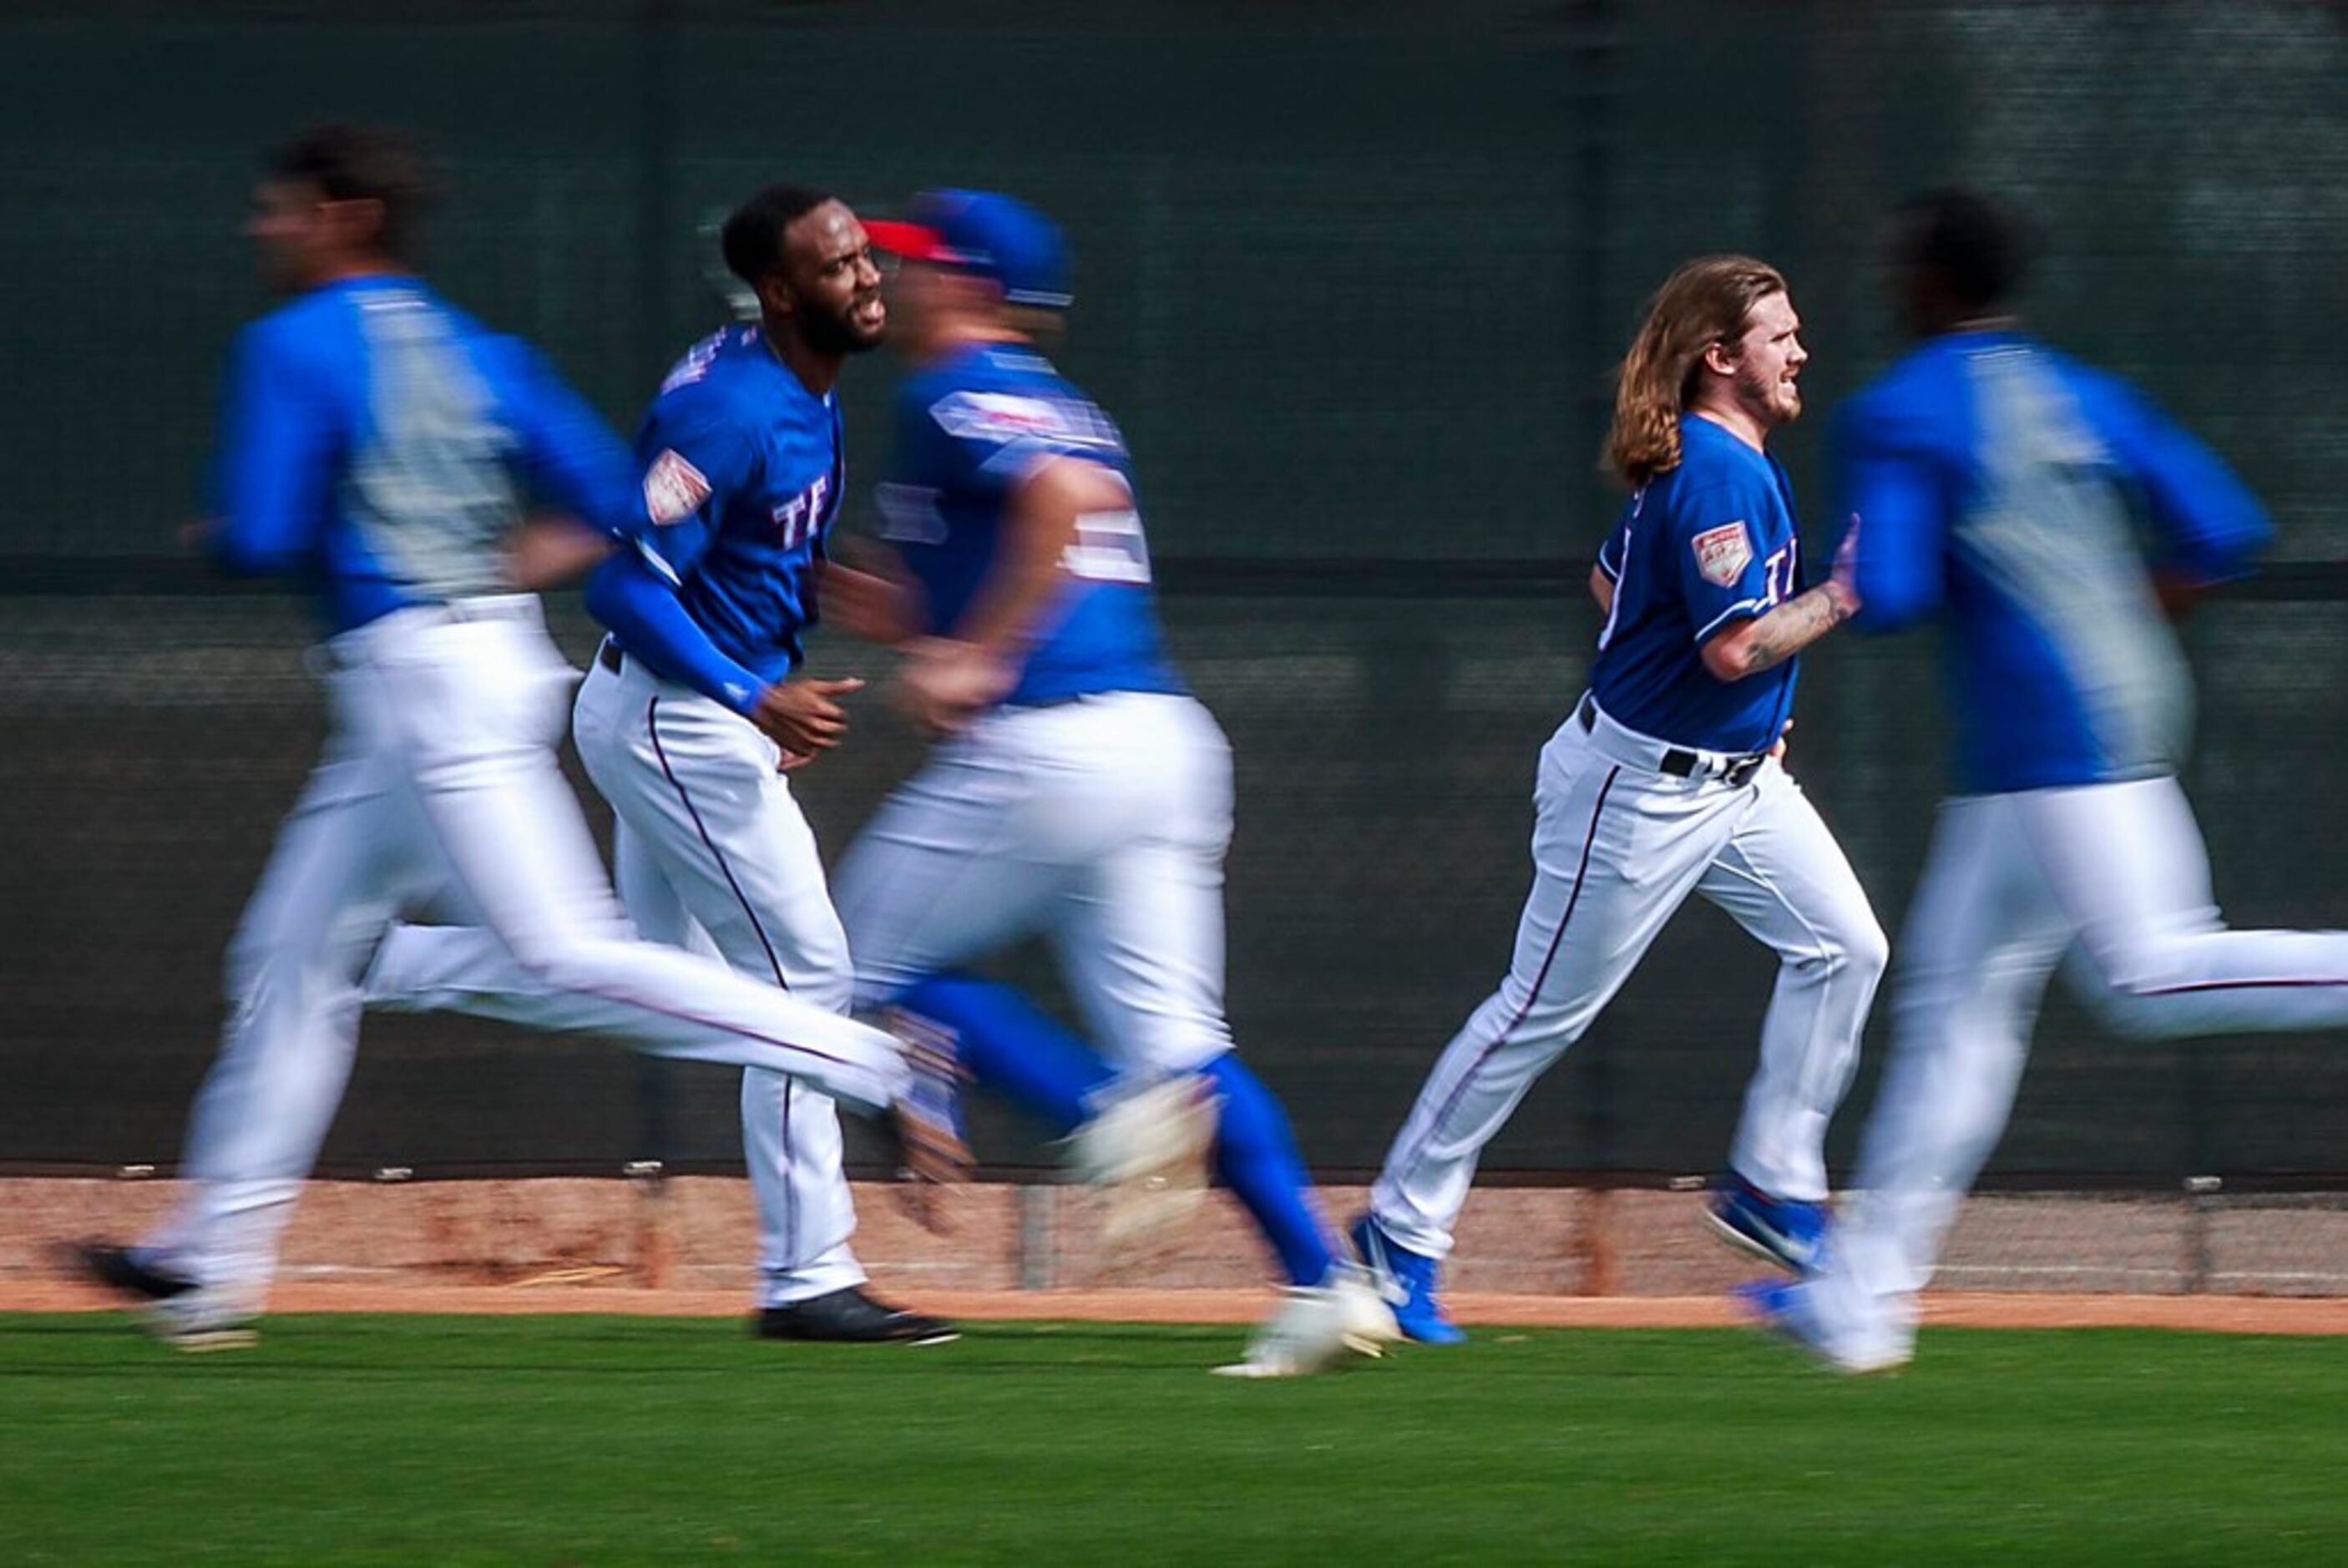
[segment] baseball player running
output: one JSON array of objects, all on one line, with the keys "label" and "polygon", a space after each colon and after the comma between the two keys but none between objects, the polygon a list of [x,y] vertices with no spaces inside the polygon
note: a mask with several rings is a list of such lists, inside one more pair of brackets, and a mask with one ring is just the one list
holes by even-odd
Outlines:
[{"label": "baseball player running", "polygon": [[[1940,614],[1945,624],[1958,793],[1942,803],[1929,861],[1909,913],[1887,1074],[1863,1136],[1852,1204],[1831,1230],[1816,1278],[1744,1290],[1746,1306],[1835,1367],[1856,1373],[1898,1367],[1913,1356],[1918,1302],[1960,1203],[2004,1129],[2040,997],[2060,958],[2075,944],[2090,997],[2119,1030],[2147,1037],[2348,1025],[2348,933],[2235,932],[2220,923],[2200,832],[2177,779],[2191,706],[2188,669],[2167,618],[2209,585],[2239,574],[2271,535],[2263,511],[2219,459],[2125,383],[2060,356],[2019,330],[2008,311],[2024,268],[2013,223],[1981,194],[1955,189],[1918,198],[1899,213],[1891,257],[1902,315],[1921,343],[1841,410],[1837,444],[1867,630],[1896,631]],[[2147,568],[2137,523],[2155,542]]]},{"label": "baseball player running", "polygon": [[[232,369],[218,480],[218,551],[232,569],[298,574],[319,584],[334,632],[321,650],[335,723],[322,760],[283,830],[229,954],[226,1036],[191,1119],[182,1200],[170,1222],[139,1248],[85,1244],[80,1262],[104,1282],[152,1305],[158,1331],[192,1348],[244,1341],[263,1303],[281,1231],[341,1097],[355,1051],[362,973],[385,930],[401,911],[443,904],[492,933],[511,967],[565,1005],[540,1023],[612,1033],[654,1052],[786,1073],[890,1125],[912,1166],[934,1178],[957,1175],[967,1160],[955,1128],[952,1067],[901,1049],[891,1037],[705,958],[633,938],[553,753],[570,671],[545,634],[535,598],[510,591],[500,552],[529,487],[580,517],[633,539],[654,531],[623,449],[543,364],[515,342],[489,335],[435,295],[404,260],[423,184],[406,146],[386,134],[331,127],[280,151],[261,184],[252,229],[272,279],[295,297],[241,335]],[[772,724],[779,745],[806,739],[806,727]]]},{"label": "baseball player running", "polygon": [[[1137,1161],[1090,1151],[1083,1124],[1138,1118],[1166,1135],[1151,1150],[1164,1171],[1211,1141],[1215,1167],[1272,1243],[1293,1288],[1231,1373],[1255,1377],[1306,1374],[1378,1349],[1394,1334],[1391,1316],[1324,1223],[1280,1104],[1235,1056],[1222,1008],[1222,865],[1231,830],[1231,764],[1226,738],[1168,664],[1154,614],[1149,561],[1125,443],[1112,420],[1055,370],[1037,345],[1067,304],[1066,248],[1048,219],[998,193],[941,190],[917,199],[906,222],[870,224],[875,242],[906,260],[892,298],[895,339],[913,364],[900,395],[895,476],[882,492],[885,532],[901,561],[896,580],[841,573],[828,585],[836,619],[905,649],[901,699],[940,743],[926,769],[886,802],[842,862],[838,889],[863,1002],[890,1001],[956,1034],[964,1067],[1076,1139],[1080,1167],[1150,1175]],[[1009,990],[956,967],[1039,929],[1052,939],[1100,1055]],[[1164,1212],[1140,1203],[1125,1219],[1149,1225]]]},{"label": "baseball player running", "polygon": [[[588,607],[611,629],[574,704],[574,736],[589,775],[616,812],[614,873],[623,903],[642,935],[679,946],[706,942],[737,972],[836,1013],[849,1009],[853,975],[816,845],[784,770],[835,745],[846,720],[836,700],[859,683],[797,677],[825,545],[844,488],[841,425],[833,388],[847,357],[879,345],[886,324],[879,275],[855,212],[826,193],[780,184],[758,191],[730,216],[719,238],[726,266],[754,295],[760,319],[705,337],[670,370],[637,435],[636,456],[651,528],[600,566],[587,586]],[[767,1337],[926,1344],[953,1337],[947,1324],[873,1300],[848,1242],[855,1222],[833,1102],[793,1077],[751,1068],[743,1074],[742,1119],[759,1226],[757,1333]],[[492,933],[402,925],[386,941],[368,976],[369,1005],[409,1009],[464,1002],[506,959]],[[535,998],[503,992],[499,1015],[530,1021]]]},{"label": "baseball player running", "polygon": [[1605,615],[1589,689],[1542,751],[1536,790],[1535,873],[1508,976],[1447,1046],[1398,1135],[1353,1242],[1381,1275],[1406,1336],[1437,1344],[1463,1337],[1441,1310],[1435,1285],[1480,1153],[1537,1077],[1588,1028],[1688,894],[1708,898],[1782,957],[1729,1170],[1714,1190],[1708,1212],[1725,1237],[1788,1268],[1806,1264],[1825,1222],[1824,1131],[1854,1068],[1860,1032],[1887,957],[1886,941],[1838,845],[1778,759],[1795,687],[1795,655],[1850,615],[1858,603],[1843,561],[1826,583],[1802,592],[1790,484],[1764,443],[1802,408],[1796,378],[1807,357],[1784,278],[1751,258],[1714,255],[1681,266],[1656,294],[1622,368],[1608,458],[1632,490],[1590,583]]}]

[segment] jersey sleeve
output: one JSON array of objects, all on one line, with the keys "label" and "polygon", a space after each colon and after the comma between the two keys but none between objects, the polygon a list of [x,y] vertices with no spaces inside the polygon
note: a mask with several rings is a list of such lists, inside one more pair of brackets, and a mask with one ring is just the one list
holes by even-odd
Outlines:
[{"label": "jersey sleeve", "polygon": [[636,516],[633,461],[626,448],[604,419],[567,384],[541,355],[515,338],[490,340],[509,414],[520,438],[522,476],[535,496],[560,507],[599,532],[623,536]]},{"label": "jersey sleeve", "polygon": [[232,350],[211,499],[219,525],[212,540],[221,562],[232,570],[259,573],[285,572],[316,551],[327,512],[333,463],[343,440],[340,414],[323,369],[280,320],[271,318],[246,328]]},{"label": "jersey sleeve", "polygon": [[1862,631],[1890,632],[1904,628],[1936,614],[1943,597],[1943,544],[1951,509],[1948,475],[1923,436],[1930,424],[1913,410],[1904,416],[1879,396],[1861,396],[1839,412],[1833,431],[1833,462],[1842,525],[1837,542],[1854,526],[1859,531],[1853,554],[1854,582],[1861,605],[1852,624]]},{"label": "jersey sleeve", "polygon": [[672,584],[657,577],[648,558],[619,552],[605,560],[588,579],[583,600],[590,614],[618,634],[628,652],[664,678],[682,683],[739,713],[754,710],[766,684],[756,675],[726,655],[678,600]]},{"label": "jersey sleeve", "polygon": [[728,501],[751,483],[757,457],[751,440],[706,383],[693,383],[662,395],[648,413],[636,442],[638,489],[635,520],[625,536],[654,574],[674,586],[680,585],[707,552],[716,537]]},{"label": "jersey sleeve", "polygon": [[930,428],[929,440],[946,453],[970,486],[980,490],[1008,491],[1040,460],[1056,455],[1109,463],[1121,449],[1121,442],[1103,415],[1079,400],[1031,390],[999,390],[951,386],[923,390],[919,418]]},{"label": "jersey sleeve", "polygon": [[2215,583],[2247,574],[2253,557],[2271,542],[2273,531],[2264,509],[2223,460],[2137,389],[2113,377],[2083,374],[2081,386],[2096,425],[2137,490],[2160,541],[2166,564],[2174,565],[2199,583]]},{"label": "jersey sleeve", "polygon": [[1761,542],[1772,536],[1766,521],[1776,514],[1780,503],[1756,480],[1740,476],[1694,489],[1676,500],[1672,509],[1672,536],[1665,545],[1676,557],[1679,588],[1693,630],[1692,642],[1700,646],[1735,621],[1756,618],[1767,612],[1786,592],[1779,576],[1790,573],[1793,564],[1792,547],[1765,555]]},{"label": "jersey sleeve", "polygon": [[1622,574],[1629,537],[1627,516],[1625,520],[1618,521],[1598,550],[1595,559],[1596,569],[1611,583],[1619,583]]}]

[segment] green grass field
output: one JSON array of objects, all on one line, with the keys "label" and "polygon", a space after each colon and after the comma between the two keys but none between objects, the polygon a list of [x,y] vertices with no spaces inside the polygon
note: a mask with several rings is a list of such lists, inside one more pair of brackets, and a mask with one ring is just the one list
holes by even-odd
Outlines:
[{"label": "green grass field", "polygon": [[589,1317],[274,1317],[257,1349],[190,1357],[152,1343],[118,1316],[17,1315],[0,1322],[0,1562],[593,1563],[633,1562],[1142,1563],[2348,1563],[2348,1341],[2124,1332],[1930,1332],[1918,1364],[1896,1378],[1838,1380],[1740,1332],[1484,1331],[1460,1350],[1422,1350],[1336,1377],[1272,1384],[1210,1377],[1202,1368],[1237,1351],[1241,1330],[1045,1324],[981,1326],[957,1345],[910,1349],[761,1345],[726,1321]]}]

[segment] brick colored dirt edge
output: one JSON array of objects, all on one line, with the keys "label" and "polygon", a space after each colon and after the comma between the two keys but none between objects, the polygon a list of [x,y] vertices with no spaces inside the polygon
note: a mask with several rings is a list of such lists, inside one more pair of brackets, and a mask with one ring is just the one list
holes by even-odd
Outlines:
[{"label": "brick colored dirt edge", "polygon": [[[2183,1295],[1943,1293],[1928,1297],[1929,1323],[1972,1327],[2055,1328],[2127,1327],[2289,1335],[2348,1335],[2348,1300],[2331,1298]],[[592,1313],[653,1316],[736,1316],[748,1310],[745,1295],[730,1291],[641,1289],[591,1284],[396,1285],[296,1281],[278,1284],[269,1305],[277,1313],[366,1312],[496,1315]],[[1146,1323],[1249,1324],[1265,1315],[1274,1300],[1268,1291],[1088,1289],[1023,1291],[891,1291],[906,1305],[967,1320],[1064,1319]],[[1710,1296],[1577,1297],[1467,1293],[1450,1299],[1457,1316],[1473,1327],[1702,1327],[1732,1326],[1736,1320],[1725,1302]],[[100,1290],[67,1282],[0,1281],[0,1311],[91,1311],[120,1305]]]}]

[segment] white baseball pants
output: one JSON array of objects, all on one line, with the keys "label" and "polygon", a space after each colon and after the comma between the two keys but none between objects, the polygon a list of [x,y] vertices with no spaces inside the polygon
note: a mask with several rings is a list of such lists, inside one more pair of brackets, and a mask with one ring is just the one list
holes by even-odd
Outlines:
[{"label": "white baseball pants", "polygon": [[937,749],[927,768],[887,799],[843,861],[837,896],[855,964],[860,1001],[883,1002],[916,982],[1039,930],[1049,935],[1091,1034],[1120,1070],[1154,1077],[1195,1069],[1232,1047],[1223,1012],[1224,949],[1223,862],[1233,823],[1229,743],[1205,708],[1189,696],[1119,691],[1047,707],[998,708]]},{"label": "white baseball pants", "polygon": [[222,1048],[192,1111],[181,1207],[152,1242],[170,1267],[209,1285],[259,1286],[273,1271],[278,1236],[339,1102],[355,1051],[362,975],[382,934],[403,910],[446,909],[495,934],[481,963],[441,980],[450,994],[520,981],[547,1004],[520,1016],[542,1026],[608,1033],[659,1054],[783,1071],[864,1107],[885,1108],[904,1087],[905,1064],[890,1037],[694,955],[633,939],[553,750],[572,673],[545,634],[535,598],[512,596],[401,610],[327,644],[334,727],[324,758],[286,824],[229,952],[231,1011]]},{"label": "white baseball pants", "polygon": [[1856,1066],[1860,1033],[1888,956],[1886,940],[1840,848],[1797,785],[1773,758],[1739,786],[1722,777],[1713,758],[1685,779],[1658,769],[1669,745],[1616,725],[1593,708],[1593,726],[1570,716],[1542,750],[1535,795],[1534,883],[1523,912],[1509,974],[1444,1050],[1390,1151],[1371,1199],[1377,1222],[1402,1245],[1434,1257],[1446,1256],[1481,1152],[1540,1073],[1588,1028],[1691,892],[1708,898],[1782,957],[1777,981],[1763,1023],[1759,1067],[1748,1088],[1731,1162],[1750,1181],[1779,1197],[1816,1201],[1827,1196],[1824,1133]]},{"label": "white baseball pants", "polygon": [[2348,1026],[2348,932],[2230,931],[2219,919],[2202,836],[2177,779],[2160,779],[1957,799],[1943,802],[1932,849],[1908,917],[1895,999],[1893,1049],[1861,1142],[1855,1198],[1836,1227],[1812,1296],[1828,1348],[1870,1359],[1912,1348],[1918,1304],[1960,1205],[2007,1125],[2044,985],[2075,942],[2081,961],[2071,973],[2116,1030],[2145,1037]]},{"label": "white baseball pants", "polygon": [[[613,871],[622,903],[644,937],[682,947],[705,942],[739,974],[782,988],[815,1006],[844,1015],[851,1001],[853,977],[845,934],[831,901],[815,838],[797,803],[775,744],[740,716],[629,658],[616,675],[601,662],[591,667],[574,709],[574,736],[588,773],[618,815]],[[868,1277],[848,1245],[857,1222],[842,1162],[842,1135],[834,1101],[791,1076],[748,1068],[740,1089],[744,1149],[757,1215],[760,1305],[779,1306],[860,1284]]]}]

